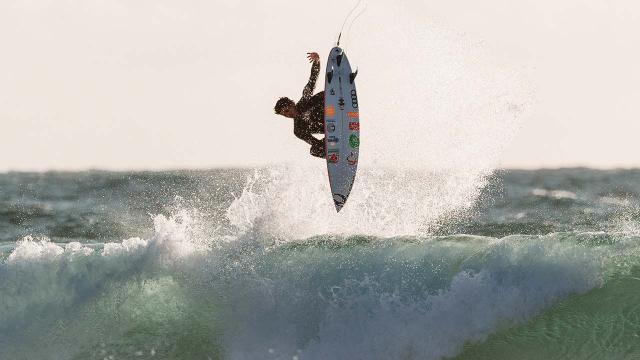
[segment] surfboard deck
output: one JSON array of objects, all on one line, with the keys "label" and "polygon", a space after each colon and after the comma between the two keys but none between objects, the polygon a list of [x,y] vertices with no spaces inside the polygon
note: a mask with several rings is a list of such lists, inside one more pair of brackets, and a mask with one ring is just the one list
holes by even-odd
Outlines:
[{"label": "surfboard deck", "polygon": [[334,47],[329,54],[326,68],[325,87],[325,111],[324,115],[325,129],[325,139],[326,159],[330,185],[336,211],[339,212],[346,203],[354,183],[357,169],[360,143],[360,126],[358,102],[355,81],[357,72],[353,73],[346,53],[339,47]]}]

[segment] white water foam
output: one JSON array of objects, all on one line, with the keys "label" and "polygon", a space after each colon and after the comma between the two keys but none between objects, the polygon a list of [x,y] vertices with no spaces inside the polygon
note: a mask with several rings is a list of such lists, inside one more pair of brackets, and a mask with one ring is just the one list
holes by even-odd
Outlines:
[{"label": "white water foam", "polygon": [[[476,255],[466,259],[453,274],[441,273],[438,267],[425,268],[424,285],[407,294],[401,283],[389,284],[389,280],[408,270],[396,264],[405,262],[411,267],[411,254],[415,251],[421,252],[420,256],[435,252],[434,258],[445,256],[443,261],[454,263],[469,250],[464,243],[451,242],[445,245],[429,241],[414,245],[416,249],[402,254],[392,245],[376,256],[363,260],[360,253],[342,260],[347,274],[341,283],[328,268],[337,265],[331,257],[299,260],[305,265],[295,270],[283,265],[278,275],[265,282],[249,281],[250,288],[229,289],[235,306],[249,312],[233,319],[242,329],[230,329],[230,359],[291,359],[294,355],[299,359],[355,358],[368,359],[438,359],[456,355],[466,342],[482,341],[494,331],[522,322],[569,294],[584,292],[602,284],[604,264],[619,254],[606,248],[587,248],[554,236],[542,237],[513,236],[499,240],[483,239]],[[324,296],[319,292],[292,291],[290,283],[297,283],[300,277],[307,278],[308,273],[326,273],[324,278],[309,277],[310,281],[319,281],[318,288],[330,288],[330,296]],[[619,244],[621,249],[634,252],[638,244]],[[442,277],[445,283],[432,282],[434,277]],[[442,248],[447,249],[447,256],[442,253]]]},{"label": "white water foam", "polygon": [[[0,265],[0,297],[2,301],[0,308],[0,358],[37,358],[70,359],[102,343],[94,354],[108,353],[103,340],[113,336],[122,340],[130,327],[136,327],[135,320],[143,314],[142,318],[177,319],[180,315],[171,301],[181,303],[178,286],[173,278],[184,272],[196,276],[199,257],[209,248],[203,244],[210,240],[200,237],[193,211],[178,210],[169,217],[159,215],[154,217],[154,236],[150,239],[132,238],[112,243],[85,245],[79,243],[57,244],[44,237],[36,238],[28,236],[17,242],[10,254]],[[150,346],[145,352],[154,350],[158,343],[139,345]],[[134,355],[141,349],[136,349],[130,355]],[[120,350],[111,352],[117,354]]]}]

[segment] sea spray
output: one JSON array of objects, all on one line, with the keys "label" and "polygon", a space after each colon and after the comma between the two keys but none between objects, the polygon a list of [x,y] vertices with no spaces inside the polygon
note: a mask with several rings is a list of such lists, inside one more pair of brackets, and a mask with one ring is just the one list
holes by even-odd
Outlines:
[{"label": "sea spray", "polygon": [[[275,165],[248,178],[245,189],[226,212],[231,224],[243,231],[250,229],[281,241],[325,234],[356,234],[381,236],[420,235],[432,233],[437,224],[462,214],[472,206],[499,162],[501,153],[528,115],[533,96],[528,70],[498,62],[480,43],[420,19],[400,4],[392,6],[371,5],[360,26],[369,30],[366,35],[353,33],[352,48],[348,49],[352,63],[360,65],[359,94],[361,125],[360,159],[355,183],[347,204],[338,215],[333,210],[324,160],[309,161],[307,152],[279,155],[285,165]],[[379,19],[390,17],[401,20],[379,26]],[[379,58],[387,59],[384,67],[379,67]]]},{"label": "sea spray", "polygon": [[236,198],[227,211],[227,218],[240,232],[249,231],[280,241],[304,238],[322,234],[365,235],[383,236],[416,235],[427,233],[438,222],[460,215],[471,207],[488,179],[488,173],[477,172],[433,171],[410,169],[363,169],[359,171],[358,185],[354,187],[349,203],[338,215],[332,209],[331,196],[323,169],[282,166],[257,171],[247,178],[247,184],[241,195]]}]

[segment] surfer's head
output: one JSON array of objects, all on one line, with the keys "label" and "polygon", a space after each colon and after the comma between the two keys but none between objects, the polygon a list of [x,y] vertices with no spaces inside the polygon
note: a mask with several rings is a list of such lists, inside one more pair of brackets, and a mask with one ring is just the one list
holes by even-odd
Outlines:
[{"label": "surfer's head", "polygon": [[298,112],[295,106],[296,105],[294,101],[286,97],[281,97],[276,103],[274,110],[275,110],[275,113],[289,118],[292,118],[296,116]]}]

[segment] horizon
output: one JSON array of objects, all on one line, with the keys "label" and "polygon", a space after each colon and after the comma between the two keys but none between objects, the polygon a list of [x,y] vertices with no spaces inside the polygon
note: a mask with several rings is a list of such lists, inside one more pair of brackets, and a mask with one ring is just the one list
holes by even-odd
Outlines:
[{"label": "horizon", "polygon": [[[269,168],[276,166],[287,166],[292,164],[264,164],[266,165],[253,166],[249,165],[241,166],[229,166],[190,168],[153,168],[123,169],[111,168],[63,169],[25,170],[0,170],[0,175],[17,174],[48,174],[52,173],[67,174],[92,173],[111,173],[115,174],[120,173],[125,174],[148,173],[169,173],[192,172],[207,172],[221,170],[243,170],[248,171]],[[628,171],[639,171],[640,167],[591,167],[579,166],[545,167],[534,168],[502,167],[497,167],[489,170],[491,174],[500,172],[519,171],[527,172],[546,171],[560,171],[585,170],[601,172]],[[447,169],[438,169],[433,171],[447,171]]]}]

